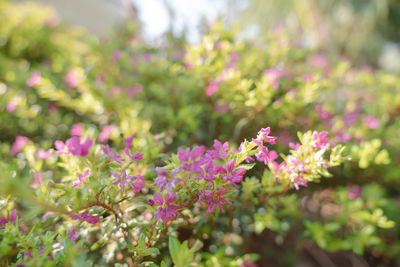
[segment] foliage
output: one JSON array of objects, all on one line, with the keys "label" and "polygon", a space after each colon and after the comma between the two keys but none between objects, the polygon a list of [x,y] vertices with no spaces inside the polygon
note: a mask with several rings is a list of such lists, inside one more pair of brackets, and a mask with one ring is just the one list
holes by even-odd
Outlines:
[{"label": "foliage", "polygon": [[399,170],[397,161],[399,142],[400,78],[379,70],[353,68],[348,61],[329,61],[327,57],[292,42],[284,29],[276,29],[266,34],[267,46],[240,39],[235,31],[226,30],[221,22],[211,25],[200,44],[192,45],[171,41],[170,47],[153,47],[139,40],[136,26],[130,23],[117,30],[108,40],[100,41],[80,29],[58,23],[53,11],[31,3],[12,3],[0,1],[0,16],[4,22],[0,26],[0,120],[0,196],[0,264],[36,266],[136,265],[151,266],[252,266],[263,257],[245,248],[249,240],[270,230],[276,232],[276,239],[266,241],[280,245],[289,234],[301,242],[313,241],[322,249],[329,251],[348,250],[360,255],[370,253],[377,259],[390,259],[395,265],[400,254],[397,221]]}]

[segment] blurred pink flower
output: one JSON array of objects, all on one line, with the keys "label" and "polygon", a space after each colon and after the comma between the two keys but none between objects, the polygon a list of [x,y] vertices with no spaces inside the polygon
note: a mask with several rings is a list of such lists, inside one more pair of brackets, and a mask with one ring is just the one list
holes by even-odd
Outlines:
[{"label": "blurred pink flower", "polygon": [[208,85],[205,89],[206,93],[207,96],[211,96],[215,94],[219,89],[219,83],[213,82],[212,83]]},{"label": "blurred pink flower", "polygon": [[267,76],[271,86],[276,89],[278,88],[280,83],[279,82],[280,79],[285,76],[285,71],[283,70],[278,69],[274,68],[270,68],[270,69],[265,70],[264,69],[263,74]]},{"label": "blurred pink flower", "polygon": [[375,118],[377,117],[371,116],[367,116],[363,118],[363,122],[367,127],[371,129],[375,129],[379,127],[379,121]]},{"label": "blurred pink flower", "polygon": [[14,156],[15,155],[19,153],[25,147],[29,141],[29,139],[27,137],[23,136],[17,136],[15,142],[14,142],[10,151],[10,155]]},{"label": "blurred pink flower", "polygon": [[80,136],[82,135],[84,130],[82,125],[78,124],[73,124],[71,128],[70,133],[71,136]]},{"label": "blurred pink flower", "polygon": [[17,107],[17,104],[13,101],[12,100],[8,102],[6,106],[6,111],[10,113],[15,111]]},{"label": "blurred pink flower", "polygon": [[108,141],[110,134],[111,134],[114,127],[113,125],[108,125],[104,127],[103,128],[101,132],[98,137],[98,142],[99,142],[103,143]]},{"label": "blurred pink flower", "polygon": [[30,87],[32,87],[40,83],[41,81],[41,75],[40,71],[36,71],[32,73],[31,77],[27,80],[26,84]]},{"label": "blurred pink flower", "polygon": [[81,77],[80,76],[77,72],[77,71],[73,69],[69,69],[69,70],[65,76],[64,75],[64,80],[70,88],[74,88],[78,86],[78,85],[81,81]]},{"label": "blurred pink flower", "polygon": [[117,49],[116,51],[115,49],[112,55],[112,61],[116,62],[120,60],[121,56],[121,51]]},{"label": "blurred pink flower", "polygon": [[347,188],[347,195],[350,200],[354,200],[360,197],[361,197],[362,193],[362,188],[360,186],[354,185],[348,185]]},{"label": "blurred pink flower", "polygon": [[45,159],[49,158],[52,154],[53,150],[51,149],[50,149],[47,151],[46,151],[42,148],[40,148],[36,153],[35,155],[37,155],[35,156],[41,159]]},{"label": "blurred pink flower", "polygon": [[34,181],[30,186],[35,189],[37,189],[40,185],[42,183],[43,179],[42,173],[38,172],[37,172],[33,174],[34,180]]},{"label": "blurred pink flower", "polygon": [[131,98],[133,98],[139,93],[143,91],[143,85],[139,84],[137,84],[131,87],[126,88],[125,91],[126,95]]}]

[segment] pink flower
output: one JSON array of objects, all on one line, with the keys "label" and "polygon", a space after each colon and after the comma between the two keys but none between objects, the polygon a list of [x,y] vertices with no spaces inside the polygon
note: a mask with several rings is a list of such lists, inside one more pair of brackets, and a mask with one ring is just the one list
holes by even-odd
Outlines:
[{"label": "pink flower", "polygon": [[252,262],[253,261],[249,258],[245,259],[244,262],[239,266],[242,267],[258,267],[258,265]]},{"label": "pink flower", "polygon": [[124,139],[125,144],[125,148],[129,148],[128,149],[132,148],[133,137],[131,136]]},{"label": "pink flower", "polygon": [[57,112],[58,110],[58,105],[54,102],[49,102],[48,105],[48,110],[52,113]]},{"label": "pink flower", "polygon": [[307,181],[305,180],[304,179],[302,175],[301,174],[299,175],[294,178],[292,178],[291,182],[292,182],[296,190],[299,190],[300,186],[306,187],[307,185]]},{"label": "pink flower", "polygon": [[9,101],[6,106],[6,111],[10,113],[15,111],[17,107],[17,104],[13,101]]},{"label": "pink flower", "polygon": [[131,98],[133,98],[138,94],[142,92],[144,88],[143,89],[143,85],[139,84],[137,84],[131,87],[126,88],[125,91],[126,95]]},{"label": "pink flower", "polygon": [[165,198],[161,195],[162,194],[158,192],[154,194],[154,201],[159,207],[154,215],[156,219],[162,219],[163,223],[167,223],[169,219],[174,218],[176,218],[179,214],[180,213],[176,210],[183,208],[182,207],[171,204],[176,200],[176,193],[172,192],[168,192],[165,196]]},{"label": "pink flower", "polygon": [[87,169],[82,176],[82,174],[79,174],[78,176],[78,180],[74,181],[72,186],[75,187],[79,186],[79,185],[84,183],[84,182],[89,176],[89,169]]},{"label": "pink flower", "polygon": [[82,78],[79,74],[75,69],[69,69],[69,70],[65,76],[64,75],[64,80],[70,88],[76,88],[79,84],[81,82]]},{"label": "pink flower", "polygon": [[34,181],[30,186],[35,189],[37,189],[39,187],[43,180],[43,177],[41,173],[39,172],[37,172],[33,174],[34,180]]},{"label": "pink flower", "polygon": [[312,80],[313,79],[313,75],[311,74],[307,74],[303,76],[302,77],[302,81],[304,82],[308,82]]},{"label": "pink flower", "polygon": [[288,171],[293,173],[298,172],[305,172],[306,170],[303,162],[295,157],[293,156],[289,156],[288,158],[288,162],[290,165],[288,169]]},{"label": "pink flower", "polygon": [[310,57],[310,61],[311,65],[312,65],[319,68],[324,68],[328,66],[328,62],[324,56],[320,54],[315,54]]},{"label": "pink flower", "polygon": [[242,168],[240,168],[235,171],[234,172],[235,165],[235,161],[232,159],[226,163],[226,174],[223,178],[224,181],[230,181],[233,183],[239,183],[243,181],[243,177],[246,172],[246,169]]},{"label": "pink flower", "polygon": [[41,81],[41,75],[40,71],[34,71],[29,79],[28,79],[26,84],[30,87],[32,87],[40,83]]},{"label": "pink flower", "polygon": [[285,71],[274,68],[271,68],[266,70],[262,73],[268,77],[268,80],[271,86],[276,89],[278,88],[280,83],[279,82],[280,79],[285,76]]},{"label": "pink flower", "polygon": [[354,185],[348,185],[347,188],[347,195],[350,200],[354,200],[361,197],[362,193],[362,188],[360,186]]},{"label": "pink flower", "polygon": [[[4,229],[6,224],[9,222],[12,222],[14,226],[16,225],[17,215],[17,211],[18,210],[14,209],[10,212],[9,217],[9,219],[8,219],[4,217],[0,216],[0,230]],[[19,227],[20,230],[22,230],[22,227]]]},{"label": "pink flower", "polygon": [[27,137],[23,136],[17,136],[15,142],[14,142],[10,151],[10,155],[14,156],[15,155],[17,154],[28,144],[29,140]]},{"label": "pink flower", "polygon": [[215,94],[219,89],[219,83],[215,82],[212,82],[212,83],[208,85],[205,89],[206,93],[207,96],[211,96]]},{"label": "pink flower", "polygon": [[367,127],[371,129],[375,129],[379,127],[379,121],[375,118],[377,117],[371,116],[367,116],[363,118],[363,122]]},{"label": "pink flower", "polygon": [[[64,155],[85,156],[87,155],[93,143],[93,141],[88,137],[83,144],[82,142],[81,144],[81,138],[77,136],[72,136],[72,137],[68,139],[65,143],[65,144],[61,141],[59,140],[55,141],[55,145],[56,151],[59,154]],[[68,149],[67,152],[65,151],[66,147]]]},{"label": "pink flower", "polygon": [[299,143],[294,143],[290,142],[289,145],[290,148],[294,150],[296,150],[302,145]]},{"label": "pink flower", "polygon": [[215,103],[214,106],[214,112],[221,114],[223,114],[227,112],[228,110],[229,112],[229,103],[225,102],[221,103]]},{"label": "pink flower", "polygon": [[116,51],[115,49],[112,55],[112,61],[116,62],[119,61],[120,57],[121,59],[121,51],[117,49]]},{"label": "pink flower", "polygon": [[81,136],[83,133],[84,129],[82,125],[78,124],[73,124],[71,128],[70,133],[71,136]]},{"label": "pink flower", "polygon": [[263,128],[259,131],[257,136],[257,140],[261,142],[266,142],[272,144],[270,145],[274,145],[277,138],[278,137],[275,137],[269,136],[270,132],[271,132],[270,127],[266,127],[268,128]]},{"label": "pink flower", "polygon": [[113,125],[108,125],[104,127],[103,128],[101,132],[98,137],[98,142],[99,142],[103,143],[108,141],[109,137],[111,134],[114,127]]},{"label": "pink flower", "polygon": [[314,133],[313,135],[313,139],[315,140],[314,144],[314,148],[317,149],[325,149],[329,148],[329,144],[328,143],[330,139],[331,138],[325,137],[329,134],[328,133],[327,131],[322,131],[319,133]]},{"label": "pink flower", "polygon": [[41,148],[37,151],[36,156],[37,157],[41,159],[45,159],[49,158],[52,154],[53,150],[51,149],[50,149],[47,151],[45,151],[45,150]]}]

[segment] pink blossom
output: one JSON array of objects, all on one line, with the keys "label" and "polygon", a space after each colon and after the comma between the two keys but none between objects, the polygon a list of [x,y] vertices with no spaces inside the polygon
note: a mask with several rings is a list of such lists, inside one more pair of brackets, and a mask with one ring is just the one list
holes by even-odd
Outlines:
[{"label": "pink blossom", "polygon": [[228,110],[229,112],[229,104],[228,102],[224,102],[222,103],[215,103],[214,106],[214,112],[221,114],[223,114],[227,112]]},{"label": "pink blossom", "polygon": [[41,159],[45,159],[49,158],[52,154],[53,150],[51,149],[50,149],[47,151],[46,151],[42,148],[40,148],[35,155],[37,155],[35,156]]},{"label": "pink blossom", "polygon": [[112,125],[108,125],[104,127],[103,128],[101,132],[98,137],[98,142],[105,143],[103,142],[107,142],[111,134],[113,129],[114,129],[114,126]]},{"label": "pink blossom", "polygon": [[[65,144],[61,141],[59,140],[55,141],[56,154],[57,153],[63,155],[85,156],[88,154],[89,150],[93,144],[93,140],[88,137],[83,144],[82,142],[81,144],[81,138],[77,136],[73,136],[70,138],[66,140]],[[65,151],[66,149],[67,147],[67,151]]]},{"label": "pink blossom", "polygon": [[219,89],[219,83],[213,82],[207,86],[205,90],[207,96],[211,96],[215,94]]},{"label": "pink blossom", "polygon": [[83,176],[82,174],[78,174],[78,178],[77,180],[73,182],[72,186],[75,187],[76,187],[84,183],[85,181],[89,176],[89,169],[88,169],[84,172]]},{"label": "pink blossom", "polygon": [[257,139],[258,141],[270,143],[272,145],[274,145],[277,138],[278,137],[275,137],[269,136],[270,132],[271,132],[270,127],[266,127],[268,128],[263,128],[258,132]]},{"label": "pink blossom", "polygon": [[311,65],[312,65],[319,68],[323,68],[327,67],[329,63],[328,62],[324,56],[320,54],[315,54],[310,57],[310,61]]},{"label": "pink blossom", "polygon": [[74,69],[69,69],[67,73],[64,77],[64,80],[70,88],[75,88],[78,86],[82,79],[81,75]]},{"label": "pink blossom", "polygon": [[314,148],[317,149],[325,149],[329,148],[329,144],[328,143],[330,139],[331,138],[325,137],[329,134],[328,133],[327,131],[322,131],[319,133],[314,133],[313,135],[313,139],[315,140],[314,144]]},{"label": "pink blossom", "polygon": [[307,186],[307,182],[303,177],[302,175],[300,175],[296,176],[297,177],[291,179],[291,181],[293,184],[296,190],[299,190],[300,186],[306,187]]},{"label": "pink blossom", "polygon": [[362,193],[362,188],[360,186],[354,185],[348,185],[347,188],[347,195],[350,200],[354,200],[361,197]]},{"label": "pink blossom", "polygon": [[131,87],[129,87],[125,89],[125,93],[128,97],[133,98],[138,94],[142,92],[144,90],[143,85],[139,84],[137,84]]},{"label": "pink blossom", "polygon": [[375,118],[377,117],[371,116],[367,116],[363,118],[363,122],[367,127],[371,129],[375,129],[379,127],[379,121]]},{"label": "pink blossom", "polygon": [[307,74],[302,76],[302,80],[303,82],[307,82],[312,81],[313,77],[313,75],[311,74]]},{"label": "pink blossom", "polygon": [[346,126],[353,126],[359,118],[360,117],[360,113],[357,111],[351,111],[353,112],[349,112],[344,115],[344,121]]},{"label": "pink blossom", "polygon": [[279,82],[280,79],[285,76],[285,71],[274,68],[269,68],[271,69],[264,70],[263,74],[266,75],[271,86],[276,89],[278,88],[280,83]]},{"label": "pink blossom", "polygon": [[73,124],[71,128],[70,133],[71,136],[81,136],[83,133],[84,129],[82,125],[78,124]]},{"label": "pink blossom", "polygon": [[14,142],[10,151],[10,155],[14,156],[15,155],[22,151],[23,148],[28,144],[29,140],[27,137],[23,136],[17,136],[15,142]]},{"label": "pink blossom", "polygon": [[26,84],[30,87],[32,87],[40,83],[41,81],[41,75],[40,71],[34,71],[29,79],[28,79]]},{"label": "pink blossom", "polygon": [[96,83],[96,87],[100,89],[104,87],[105,81],[105,75],[103,74],[99,74],[97,77]]},{"label": "pink blossom", "polygon": [[15,111],[17,107],[17,104],[13,101],[9,101],[6,106],[6,111],[10,113]]},{"label": "pink blossom", "polygon": [[112,61],[116,62],[120,60],[121,56],[121,51],[117,49],[116,51],[115,49],[112,55]]},{"label": "pink blossom", "polygon": [[302,145],[299,143],[294,143],[290,142],[289,145],[290,148],[294,150],[296,150]]},{"label": "pink blossom", "polygon": [[54,102],[49,102],[48,105],[48,110],[52,113],[53,113],[57,112],[59,108],[58,109],[58,105]]},{"label": "pink blossom", "polygon": [[40,185],[42,183],[43,179],[42,173],[38,172],[33,173],[34,181],[30,186],[35,189],[37,189]]}]

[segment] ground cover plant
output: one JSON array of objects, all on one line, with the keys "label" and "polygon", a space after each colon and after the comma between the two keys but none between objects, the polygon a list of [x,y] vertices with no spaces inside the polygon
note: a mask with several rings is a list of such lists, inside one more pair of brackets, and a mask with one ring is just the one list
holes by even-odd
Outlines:
[{"label": "ground cover plant", "polygon": [[171,37],[166,46],[154,47],[141,41],[139,29],[134,22],[127,22],[107,39],[99,41],[84,30],[60,23],[52,9],[27,2],[19,3],[0,1],[0,75],[0,265],[9,266],[255,266],[291,266],[303,260],[322,266],[328,262],[351,267],[354,261],[372,265],[397,266],[400,253],[398,216],[400,106],[399,77],[374,68],[354,66],[348,60],[336,58],[302,46],[296,36],[291,36],[282,28],[276,27],[267,32],[265,44],[241,39],[235,30],[227,29],[220,21],[209,25],[199,45],[189,45],[183,40]]}]

